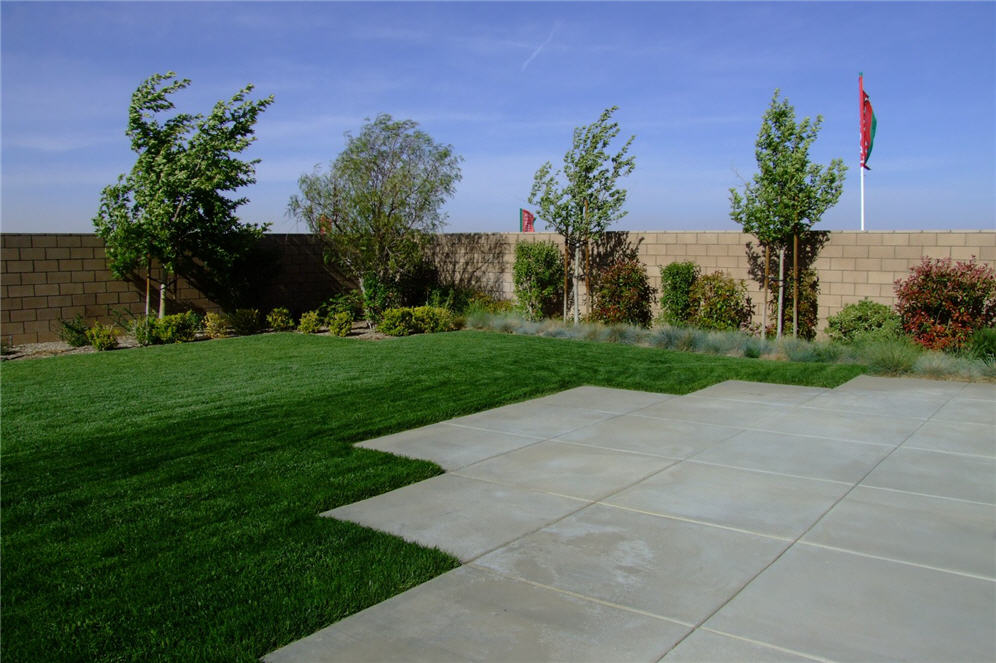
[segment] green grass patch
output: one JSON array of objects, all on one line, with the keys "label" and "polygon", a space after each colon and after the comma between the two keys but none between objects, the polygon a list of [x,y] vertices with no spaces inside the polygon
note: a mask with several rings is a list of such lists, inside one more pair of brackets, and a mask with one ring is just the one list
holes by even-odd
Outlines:
[{"label": "green grass patch", "polygon": [[647,348],[470,331],[370,342],[295,334],[279,334],[3,364],[2,406],[2,651],[4,661],[250,660],[459,565],[455,559],[355,525],[317,517],[317,513],[439,474],[437,465],[352,447],[358,441],[584,384],[684,394],[723,380],[738,379],[833,387],[863,371],[856,366],[800,364],[686,354]]}]

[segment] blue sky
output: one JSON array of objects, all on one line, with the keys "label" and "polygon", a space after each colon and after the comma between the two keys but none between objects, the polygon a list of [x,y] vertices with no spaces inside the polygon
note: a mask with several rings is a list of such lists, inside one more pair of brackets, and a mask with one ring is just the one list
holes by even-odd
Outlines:
[{"label": "blue sky", "polygon": [[755,173],[754,140],[775,87],[793,104],[799,117],[822,115],[825,121],[810,156],[820,164],[841,157],[849,167],[843,196],[818,227],[831,230],[859,228],[858,117],[857,73],[861,70],[878,118],[878,132],[866,179],[866,222],[869,229],[996,229],[996,2],[870,2],[418,3],[275,2],[179,3],[26,3],[3,1],[2,26],[2,229],[7,232],[90,232],[101,189],[135,163],[124,131],[130,94],[146,76],[173,69],[193,84],[175,98],[181,110],[201,112],[251,82],[259,96],[274,94],[275,102],[260,118],[250,155],[262,159],[240,217],[251,222],[273,222],[272,232],[305,232],[284,210],[300,175],[330,163],[345,145],[343,136],[379,113],[416,120],[435,140],[451,144],[463,158],[463,178],[448,205],[448,231],[517,231],[518,209],[527,203],[534,172],[547,159],[560,166],[574,127],[590,123],[608,106],[617,105],[622,137],[635,134],[636,171],[626,179],[628,215],[614,228],[638,230],[730,230],[728,190]]}]

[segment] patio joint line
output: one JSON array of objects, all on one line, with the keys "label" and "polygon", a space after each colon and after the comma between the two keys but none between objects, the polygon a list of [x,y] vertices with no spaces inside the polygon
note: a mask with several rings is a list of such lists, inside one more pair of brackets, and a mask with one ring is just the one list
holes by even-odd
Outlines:
[{"label": "patio joint line", "polygon": [[843,485],[855,485],[850,481],[838,480],[780,472],[755,468],[749,468],[735,465],[731,465],[712,461],[698,460],[694,455],[681,461],[704,465],[720,467],[775,476]]},{"label": "patio joint line", "polygon": [[836,663],[831,659],[824,658],[813,654],[807,653],[766,642],[757,640],[734,634],[702,626],[698,630],[716,634],[757,645],[767,648],[798,656],[822,663]]},{"label": "patio joint line", "polygon": [[647,611],[601,599],[591,596],[555,587],[514,575],[497,571],[487,567],[480,566],[472,562],[468,562],[465,566],[469,566],[477,570],[522,583],[589,602],[594,603],[659,620],[677,624],[689,628],[694,626],[690,623]]},{"label": "patio joint line", "polygon": [[514,432],[505,431],[458,423],[453,422],[448,420],[449,421],[437,422],[440,424],[463,429],[475,430],[485,432],[508,434],[513,436],[540,441],[550,438],[541,438],[537,439],[537,436]]},{"label": "patio joint line", "polygon": [[913,495],[924,497],[970,504],[991,507],[996,507],[996,504],[989,502],[983,502],[979,501],[920,492],[899,489],[881,486],[866,484],[860,484],[860,487],[875,490],[887,491],[889,492]]},{"label": "patio joint line", "polygon": [[975,454],[964,452],[960,452],[934,449],[913,445],[906,445],[904,442],[903,447],[905,449],[911,449],[920,451],[924,451],[947,454],[975,459],[992,460],[996,460],[996,456],[983,454]]},{"label": "patio joint line", "polygon": [[654,512],[603,501],[599,501],[598,504],[609,507],[656,517],[725,530],[787,542],[793,542],[793,538],[749,530],[726,525],[669,514]]},{"label": "patio joint line", "polygon": [[867,558],[875,559],[949,574],[996,583],[996,577],[985,576],[962,571],[913,562],[854,550],[810,541],[798,541],[800,545],[826,549]]},{"label": "patio joint line", "polygon": [[444,474],[458,477],[465,480],[478,481],[507,488],[511,488],[521,490],[538,494],[549,495],[566,498],[574,501],[583,502],[587,505],[595,504],[599,500],[553,492],[501,481],[496,479],[473,476],[462,474],[460,470],[455,470]]}]

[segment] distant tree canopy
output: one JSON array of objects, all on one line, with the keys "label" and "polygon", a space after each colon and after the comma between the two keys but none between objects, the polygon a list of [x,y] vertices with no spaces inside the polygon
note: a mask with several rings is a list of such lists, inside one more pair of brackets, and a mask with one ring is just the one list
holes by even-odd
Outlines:
[{"label": "distant tree canopy", "polygon": [[461,178],[460,164],[462,160],[449,145],[438,144],[412,120],[395,121],[388,114],[380,114],[373,121],[368,120],[358,135],[346,134],[346,146],[333,163],[328,173],[316,172],[299,177],[299,192],[289,199],[288,214],[307,223],[308,227],[325,244],[327,257],[357,281],[364,293],[373,280],[383,284],[395,283],[400,274],[419,262],[430,234],[439,230],[445,222],[442,206]]},{"label": "distant tree canopy", "polygon": [[[604,110],[596,121],[589,125],[574,129],[572,147],[563,157],[563,171],[554,171],[550,161],[543,164],[535,174],[529,202],[537,207],[539,218],[564,238],[565,245],[574,258],[572,270],[575,322],[578,318],[578,283],[580,276],[580,249],[590,241],[599,239],[610,224],[622,218],[627,213],[623,209],[627,194],[626,190],[615,186],[618,178],[628,175],[635,169],[635,157],[627,155],[635,136],[631,136],[615,155],[606,151],[620,130],[618,123],[611,121],[613,113],[619,108],[614,106]],[[569,296],[565,291],[565,307]]]},{"label": "distant tree canopy", "polygon": [[259,115],[274,101],[272,96],[258,100],[247,99],[254,86],[246,86],[227,101],[219,101],[208,115],[180,113],[161,121],[161,114],[176,108],[169,96],[191,84],[188,79],[175,80],[175,73],[156,74],[144,81],[132,95],[126,133],[138,157],[130,173],[103,189],[98,214],[93,220],[98,235],[105,241],[111,271],[122,279],[158,260],[166,274],[160,288],[160,317],[165,311],[165,292],[170,276],[181,275],[191,279],[201,289],[222,299],[238,297],[238,273],[245,273],[245,262],[268,225],[242,224],[235,215],[236,209],[248,201],[246,197],[229,198],[224,194],[254,183],[257,160],[244,161],[236,157],[254,141],[254,125]]}]

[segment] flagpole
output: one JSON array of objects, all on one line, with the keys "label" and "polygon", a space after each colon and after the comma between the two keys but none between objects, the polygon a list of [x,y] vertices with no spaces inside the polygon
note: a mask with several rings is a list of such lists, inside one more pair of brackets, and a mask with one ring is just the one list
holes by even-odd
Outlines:
[{"label": "flagpole", "polygon": [[859,72],[859,160],[860,182],[860,229],[863,233],[865,229],[865,209],[864,154],[863,137],[864,133],[863,120],[864,115],[863,84],[863,72]]}]

